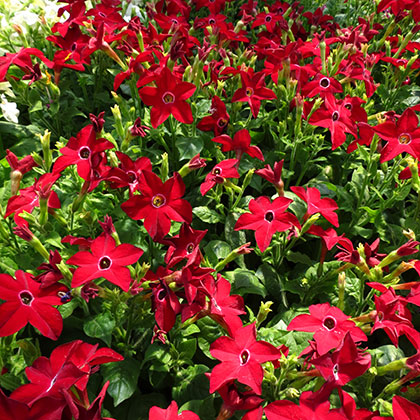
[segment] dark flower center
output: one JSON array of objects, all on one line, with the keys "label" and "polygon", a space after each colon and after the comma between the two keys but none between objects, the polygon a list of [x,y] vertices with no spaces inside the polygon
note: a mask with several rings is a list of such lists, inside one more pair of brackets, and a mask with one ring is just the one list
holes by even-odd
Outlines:
[{"label": "dark flower center", "polygon": [[103,256],[99,261],[99,266],[101,270],[105,270],[109,268],[111,266],[112,262],[110,258],[106,256]]},{"label": "dark flower center", "polygon": [[323,322],[323,326],[328,330],[330,331],[334,329],[336,325],[336,320],[332,317],[329,316],[325,318]]},{"label": "dark flower center", "polygon": [[171,18],[171,22],[176,25],[178,24],[178,20],[173,18],[172,20]]},{"label": "dark flower center", "polygon": [[251,87],[247,87],[246,90],[246,94],[248,97],[252,96],[254,92],[252,88]]},{"label": "dark flower center", "polygon": [[74,42],[71,47],[71,51],[75,51],[77,47],[77,46],[76,42]]},{"label": "dark flower center", "polygon": [[214,18],[210,18],[209,21],[210,24],[214,24],[215,23],[215,19]]},{"label": "dark flower center", "polygon": [[411,142],[411,138],[410,134],[406,133],[404,133],[399,136],[398,140],[400,144],[409,144]]},{"label": "dark flower center", "polygon": [[338,380],[339,378],[338,373],[339,369],[338,364],[335,364],[333,367],[333,374],[335,379]]},{"label": "dark flower center", "polygon": [[384,313],[381,311],[380,310],[377,314],[378,320],[381,322],[384,318]]},{"label": "dark flower center", "polygon": [[264,219],[269,222],[272,222],[274,218],[274,212],[272,211],[267,211],[265,214]]},{"label": "dark flower center", "polygon": [[227,120],[224,118],[219,118],[217,121],[217,125],[221,128],[225,127],[227,123]]},{"label": "dark flower center", "polygon": [[135,183],[136,181],[137,183],[137,176],[134,171],[130,171],[127,173],[131,184]]},{"label": "dark flower center", "polygon": [[161,289],[158,293],[157,295],[157,299],[162,302],[163,301],[164,301],[167,295],[167,291],[165,289]]},{"label": "dark flower center", "polygon": [[19,295],[20,299],[22,304],[29,306],[30,306],[34,298],[32,294],[28,291],[22,291]]},{"label": "dark flower center", "polygon": [[153,207],[158,208],[166,204],[166,198],[161,194],[156,194],[152,199],[152,203]]},{"label": "dark flower center", "polygon": [[193,243],[189,243],[186,248],[187,254],[191,254],[193,252],[194,248],[195,248]]},{"label": "dark flower center", "polygon": [[349,110],[353,109],[352,108],[352,104],[348,103],[344,105],[345,108]]},{"label": "dark flower center", "polygon": [[267,22],[270,22],[272,19],[273,18],[269,15],[268,14],[265,18],[266,23]]},{"label": "dark flower center", "polygon": [[319,85],[324,88],[328,88],[330,86],[330,82],[328,78],[326,77],[325,77],[320,80]]},{"label": "dark flower center", "polygon": [[216,175],[220,175],[222,172],[220,168],[217,167],[213,169],[213,174]]},{"label": "dark flower center", "polygon": [[170,104],[174,103],[175,99],[175,97],[173,93],[169,92],[165,92],[163,96],[162,97],[163,102],[166,104]]},{"label": "dark flower center", "polygon": [[333,121],[337,121],[339,118],[339,113],[336,111],[334,111],[332,115],[332,119]]},{"label": "dark flower center", "polygon": [[82,159],[88,159],[90,155],[91,151],[90,151],[89,147],[85,146],[86,147],[82,147],[79,151],[79,157]]},{"label": "dark flower center", "polygon": [[245,365],[249,360],[250,356],[250,354],[249,350],[245,349],[241,352],[240,357],[240,363],[241,365]]}]

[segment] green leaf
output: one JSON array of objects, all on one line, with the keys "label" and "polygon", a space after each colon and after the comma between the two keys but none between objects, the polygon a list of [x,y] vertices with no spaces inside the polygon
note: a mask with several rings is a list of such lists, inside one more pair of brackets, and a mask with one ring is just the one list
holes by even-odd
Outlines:
[{"label": "green leaf", "polygon": [[223,241],[217,240],[213,240],[208,243],[204,248],[205,254],[209,261],[212,265],[216,265],[220,259],[221,261],[228,256],[231,250],[229,244]]},{"label": "green leaf", "polygon": [[37,346],[32,343],[31,341],[25,340],[21,339],[23,340],[18,340],[16,343],[22,351],[24,359],[28,366],[31,366],[36,359],[41,356],[41,353],[39,348],[39,344],[37,341]]},{"label": "green leaf", "polygon": [[237,294],[244,295],[249,293],[261,295],[263,297],[267,296],[267,292],[265,287],[253,271],[248,270],[239,268],[233,271],[227,272],[224,273],[225,277],[232,283],[232,294]]},{"label": "green leaf", "polygon": [[192,324],[183,330],[182,331],[182,335],[185,337],[189,336],[193,334],[201,332],[198,326],[194,324]]},{"label": "green leaf", "polygon": [[215,410],[213,402],[215,396],[211,395],[206,398],[202,399],[191,400],[187,402],[180,407],[179,412],[188,410],[193,412],[199,415],[200,420],[213,420],[216,418],[217,414]]},{"label": "green leaf", "polygon": [[198,218],[204,222],[211,224],[214,224],[219,222],[222,220],[222,216],[214,210],[207,208],[209,207],[203,206],[200,206],[193,208],[193,212]]},{"label": "green leaf", "polygon": [[308,340],[312,339],[313,335],[312,333],[303,332],[297,331],[289,331],[279,330],[274,326],[270,328],[259,328],[258,333],[258,338],[262,340],[267,341],[277,347],[283,344],[287,346],[291,354],[300,354],[308,345]]},{"label": "green leaf", "polygon": [[397,348],[393,345],[389,344],[390,345],[384,345],[374,349],[374,353],[376,353],[378,357],[377,362],[378,362],[378,366],[384,366],[394,361],[399,360],[405,357],[405,355],[403,351],[399,348]]},{"label": "green leaf", "polygon": [[210,344],[214,341],[221,336],[227,334],[220,325],[207,316],[203,318],[198,320],[197,324],[200,329],[200,334],[198,338],[198,344],[200,349],[205,355],[211,359],[213,359],[209,351]]},{"label": "green leaf", "polygon": [[274,296],[279,296],[281,292],[284,288],[282,282],[282,280],[277,272],[274,267],[267,263],[264,263],[258,267],[257,272],[256,270],[256,275],[265,286],[268,294]]},{"label": "green leaf", "polygon": [[101,371],[105,381],[110,381],[110,383],[107,391],[114,401],[114,406],[118,405],[132,396],[136,389],[140,370],[140,363],[133,359],[127,358],[120,362],[109,363],[102,366]]},{"label": "green leaf", "polygon": [[65,319],[72,315],[73,311],[79,306],[79,303],[77,298],[73,298],[71,301],[65,304],[58,307],[58,309],[63,319]]},{"label": "green leaf", "polygon": [[302,263],[302,264],[310,266],[313,265],[313,261],[306,255],[299,252],[290,252],[286,255],[286,259],[291,262],[298,263]]},{"label": "green leaf", "polygon": [[177,350],[179,351],[180,355],[179,357],[182,359],[191,360],[194,355],[196,351],[197,345],[197,340],[193,338],[185,340],[178,345]]},{"label": "green leaf", "polygon": [[19,377],[12,374],[8,372],[4,373],[4,374],[0,375],[0,386],[8,391],[13,391],[17,388],[22,385],[22,382]]},{"label": "green leaf", "polygon": [[204,374],[210,369],[206,366],[201,364],[196,364],[180,371],[177,375],[176,380],[176,384],[172,390],[172,397],[177,400],[180,405],[188,401],[199,399],[205,399],[208,395],[209,380]]},{"label": "green leaf", "polygon": [[201,137],[181,137],[176,140],[176,146],[179,152],[180,156],[180,160],[186,159],[190,159],[200,153],[204,145],[203,141]]},{"label": "green leaf", "polygon": [[169,364],[169,363],[171,359],[170,353],[161,345],[157,343],[152,343],[147,349],[144,358],[142,362],[142,367],[146,362],[153,361],[157,361],[161,363],[162,364]]},{"label": "green leaf", "polygon": [[105,312],[93,317],[91,317],[84,323],[83,327],[84,333],[90,337],[99,338],[105,342],[109,347],[111,344],[112,336],[112,332],[115,326],[115,321],[109,313]]}]

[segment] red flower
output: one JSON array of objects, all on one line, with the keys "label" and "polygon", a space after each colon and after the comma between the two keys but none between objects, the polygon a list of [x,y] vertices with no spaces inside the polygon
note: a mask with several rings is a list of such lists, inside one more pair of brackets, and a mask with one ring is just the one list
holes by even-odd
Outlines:
[{"label": "red flower", "polygon": [[167,409],[163,409],[156,406],[152,407],[149,412],[149,420],[200,420],[198,415],[189,410],[181,412],[182,413],[178,414],[178,404],[173,400]]},{"label": "red flower", "polygon": [[63,409],[61,402],[50,398],[44,398],[39,401],[30,407],[26,404],[5,396],[2,390],[0,388],[0,410],[2,420],[14,420],[18,419],[31,420],[48,420],[60,418],[61,413]]},{"label": "red flower", "polygon": [[338,217],[335,212],[338,208],[337,204],[333,199],[329,198],[325,198],[321,199],[320,193],[318,189],[313,187],[308,187],[306,191],[303,187],[295,186],[297,187],[291,187],[290,189],[303,200],[307,203],[307,211],[304,217],[306,221],[308,217],[314,214],[319,213],[327,219],[331,223],[336,227],[339,227]]},{"label": "red flower", "polygon": [[272,203],[268,197],[263,196],[256,199],[252,199],[249,204],[249,209],[252,213],[247,213],[240,216],[235,226],[235,230],[239,230],[246,229],[255,230],[255,238],[259,249],[263,252],[269,245],[275,232],[281,232],[290,229],[294,226],[300,228],[300,224],[294,215],[285,211],[288,207],[292,200],[282,197],[277,197]]},{"label": "red flower", "polygon": [[264,79],[265,75],[264,72],[258,72],[254,74],[253,70],[249,68],[248,72],[240,71],[241,77],[242,87],[233,93],[232,102],[248,102],[253,116],[255,119],[258,115],[261,104],[261,100],[274,100],[277,98],[274,92],[270,89],[266,88]]},{"label": "red flower", "polygon": [[177,173],[164,183],[157,175],[152,172],[145,170],[139,175],[139,190],[142,195],[134,195],[120,206],[127,214],[131,218],[135,220],[145,219],[144,226],[151,237],[155,240],[160,240],[170,231],[171,221],[192,223],[192,208],[188,201],[181,199],[185,191],[185,186],[179,174]]},{"label": "red flower", "polygon": [[311,98],[319,94],[322,98],[328,93],[333,94],[342,92],[342,87],[340,83],[332,77],[328,77],[318,73],[313,80],[309,82],[302,87],[302,94],[304,97]]},{"label": "red flower", "polygon": [[284,183],[281,177],[284,160],[274,163],[273,170],[269,164],[265,165],[263,169],[256,170],[255,173],[274,185],[277,191],[279,196],[284,196]]},{"label": "red flower", "polygon": [[92,157],[97,154],[106,150],[114,148],[114,145],[106,139],[97,139],[95,130],[93,125],[88,125],[79,131],[76,138],[72,136],[69,140],[67,146],[60,149],[61,155],[54,164],[53,173],[59,173],[72,164],[76,164],[79,176],[85,180],[90,180],[90,175],[93,164],[92,163]]},{"label": "red flower", "polygon": [[418,117],[412,109],[407,108],[396,122],[387,121],[372,128],[378,135],[380,137],[388,142],[382,150],[381,155],[380,162],[387,162],[405,151],[417,159],[420,159],[420,129],[418,126]]},{"label": "red flower", "polygon": [[392,402],[392,406],[393,410],[394,420],[416,420],[420,419],[420,406],[402,397],[398,396],[394,396]]},{"label": "red flower", "polygon": [[411,318],[412,317],[410,312],[407,308],[407,302],[401,297],[396,295],[395,290],[391,287],[379,296],[375,295],[374,298],[376,310],[376,314],[372,331],[373,332],[378,329],[383,329],[387,334],[395,346],[398,347],[398,337],[404,333],[407,326],[412,327]]},{"label": "red flower", "polygon": [[144,87],[138,93],[145,104],[152,107],[150,114],[151,123],[154,129],[164,122],[171,114],[180,122],[190,124],[193,122],[193,118],[190,105],[185,100],[191,97],[196,89],[195,85],[191,83],[179,81],[176,76],[172,74],[170,70],[165,66],[162,70],[158,78],[155,80],[157,87]]},{"label": "red flower", "polygon": [[261,388],[263,377],[263,370],[260,364],[269,361],[275,361],[281,357],[280,351],[272,345],[264,341],[257,341],[255,323],[237,329],[233,334],[233,338],[225,336],[219,338],[210,345],[210,354],[222,362],[214,367],[211,373],[210,380],[210,393],[212,393],[230,381],[235,379],[239,382],[249,386],[256,394],[261,394]]},{"label": "red flower", "polygon": [[266,406],[264,410],[268,420],[347,420],[342,414],[330,411],[330,403],[327,401],[316,401],[316,394],[310,391],[306,391],[301,394],[299,406],[291,401],[283,400],[276,401]]},{"label": "red flower", "polygon": [[122,361],[124,358],[120,354],[109,348],[104,347],[98,349],[98,344],[93,345],[82,341],[83,340],[76,340],[61,345],[55,348],[50,355],[50,360],[54,366],[63,366],[69,362],[73,363],[76,367],[86,374],[81,377],[75,384],[75,387],[82,391],[86,390],[86,389],[90,374],[95,372],[95,366],[106,363]]},{"label": "red flower", "polygon": [[212,115],[204,117],[197,125],[197,128],[203,131],[209,131],[214,130],[214,134],[217,136],[221,135],[227,127],[230,117],[226,110],[226,106],[222,100],[217,96],[212,97],[212,103],[210,111]]},{"label": "red flower", "polygon": [[181,227],[179,235],[172,237],[165,241],[170,246],[165,256],[165,262],[170,269],[184,259],[187,259],[187,266],[194,262],[200,253],[200,259],[202,259],[199,248],[199,244],[207,232],[207,230],[201,231],[192,229],[190,225],[185,222]]},{"label": "red flower", "polygon": [[50,250],[49,263],[43,263],[36,269],[41,270],[45,270],[44,272],[36,276],[35,279],[37,282],[41,283],[41,288],[45,288],[57,283],[57,282],[63,278],[62,272],[58,269],[57,265],[61,262],[62,258],[57,250],[53,251],[55,252],[51,251]]},{"label": "red flower", "polygon": [[19,194],[11,197],[8,202],[5,214],[5,218],[15,213],[14,219],[17,225],[22,226],[27,226],[27,222],[18,215],[24,211],[25,211],[31,214],[35,207],[40,207],[39,199],[43,199],[47,200],[47,207],[54,209],[61,208],[61,203],[55,191],[52,191],[52,186],[60,176],[60,174],[45,173],[37,180],[36,178],[33,185],[29,187],[20,190]]},{"label": "red flower", "polygon": [[334,150],[346,142],[346,133],[350,133],[357,138],[356,127],[351,118],[351,111],[345,107],[344,103],[338,103],[332,94],[327,94],[325,98],[325,103],[313,113],[308,122],[312,125],[327,128],[331,132],[332,150]]},{"label": "red flower", "polygon": [[251,391],[245,391],[243,392],[239,391],[234,381],[232,381],[218,389],[217,391],[223,399],[223,403],[219,413],[227,414],[222,418],[230,418],[237,410],[250,410],[242,418],[242,420],[261,420],[262,414],[262,409],[261,404],[264,400]]},{"label": "red flower", "polygon": [[9,164],[12,171],[10,175],[11,181],[11,191],[12,195],[16,195],[19,189],[20,182],[24,174],[31,170],[33,167],[38,166],[31,155],[29,155],[19,160],[15,154],[8,149],[6,151],[6,159]]},{"label": "red flower", "polygon": [[367,337],[360,328],[356,327],[355,323],[349,319],[350,317],[344,314],[339,308],[331,307],[329,303],[323,303],[309,306],[310,315],[304,314],[296,316],[290,323],[287,329],[288,331],[293,330],[309,332],[314,332],[314,339],[317,345],[317,351],[321,356],[330,350],[339,346],[346,333],[349,332],[355,342],[366,341]]},{"label": "red flower", "polygon": [[92,280],[103,277],[112,283],[120,287],[125,291],[129,290],[131,279],[130,271],[126,266],[134,263],[144,254],[142,250],[130,244],[122,244],[116,247],[115,240],[110,236],[105,234],[100,236],[93,241],[90,248],[92,252],[84,251],[80,251],[67,260],[67,264],[70,264],[79,266],[75,271],[73,275],[72,284],[73,288],[78,287],[87,283]]},{"label": "red flower", "polygon": [[204,182],[200,185],[200,191],[203,196],[212,188],[217,184],[223,184],[226,178],[239,178],[240,176],[236,168],[238,161],[237,159],[228,159],[218,163],[206,177]]},{"label": "red flower", "polygon": [[260,149],[256,146],[251,146],[251,137],[247,129],[242,129],[236,132],[233,139],[227,135],[223,135],[213,138],[212,141],[222,144],[222,151],[226,153],[227,152],[234,150],[236,154],[236,158],[239,162],[244,153],[245,153],[254,158],[264,161],[263,155]]},{"label": "red flower", "polygon": [[54,285],[47,288],[41,289],[41,285],[35,281],[32,275],[21,270],[17,270],[15,274],[16,278],[6,274],[0,274],[0,293],[1,299],[6,301],[0,307],[0,336],[4,337],[15,333],[24,327],[29,323],[41,332],[41,334],[55,341],[60,336],[63,324],[61,314],[53,305],[61,305],[62,303],[60,299],[59,292],[65,293],[68,289],[62,285]]},{"label": "red flower", "polygon": [[152,171],[152,165],[150,159],[146,157],[141,157],[134,161],[130,157],[123,153],[117,151],[116,154],[121,163],[118,168],[114,167],[107,173],[107,180],[111,182],[111,188],[129,187],[130,195],[135,191],[139,191],[139,176],[143,170]]},{"label": "red flower", "polygon": [[330,388],[329,385],[334,386],[342,386],[359,376],[363,375],[370,366],[371,362],[371,358],[370,354],[365,353],[357,348],[353,340],[350,332],[347,332],[340,346],[332,353],[327,353],[311,361],[319,370],[326,381],[327,381],[326,388]]},{"label": "red flower", "polygon": [[216,282],[212,276],[208,276],[203,282],[203,290],[210,300],[209,304],[208,315],[222,326],[231,334],[239,328],[242,327],[242,322],[239,315],[245,315],[243,298],[238,295],[231,295],[231,284],[224,278],[218,275]]}]

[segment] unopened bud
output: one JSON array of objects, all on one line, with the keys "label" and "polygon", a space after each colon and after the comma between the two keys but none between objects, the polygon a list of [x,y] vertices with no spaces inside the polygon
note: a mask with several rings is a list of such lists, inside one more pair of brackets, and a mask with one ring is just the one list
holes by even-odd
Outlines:
[{"label": "unopened bud", "polygon": [[168,155],[166,152],[161,155],[162,157],[162,161],[160,169],[160,173],[162,181],[164,182],[166,181],[168,177],[169,169]]},{"label": "unopened bud", "polygon": [[264,322],[268,315],[272,310],[270,308],[273,304],[273,302],[272,301],[268,301],[266,302],[261,302],[258,314],[257,313],[256,323],[257,329],[259,325],[261,325],[263,321]]},{"label": "unopened bud", "polygon": [[19,190],[20,186],[20,183],[23,176],[22,172],[18,170],[15,170],[10,173],[11,185],[11,193],[12,195],[16,195]]}]

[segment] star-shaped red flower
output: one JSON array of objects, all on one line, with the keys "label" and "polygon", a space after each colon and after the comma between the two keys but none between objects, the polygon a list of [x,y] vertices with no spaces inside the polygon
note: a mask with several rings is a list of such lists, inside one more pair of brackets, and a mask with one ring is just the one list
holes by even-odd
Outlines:
[{"label": "star-shaped red flower", "polygon": [[144,254],[142,250],[130,244],[123,244],[116,246],[115,241],[112,236],[104,234],[100,236],[93,241],[90,248],[92,252],[84,251],[80,251],[67,260],[67,264],[76,265],[78,266],[73,275],[72,284],[73,288],[78,287],[87,283],[92,280],[103,277],[112,283],[120,287],[125,291],[129,290],[131,279],[130,271],[126,266],[134,263]]},{"label": "star-shaped red flower", "polygon": [[145,219],[144,226],[151,237],[155,240],[160,240],[170,231],[171,221],[192,223],[192,208],[188,201],[181,199],[185,191],[185,186],[179,174],[177,173],[164,183],[157,175],[149,171],[143,170],[139,177],[139,188],[141,195],[134,195],[120,206],[127,214],[131,218],[135,220]]},{"label": "star-shaped red flower", "polygon": [[269,343],[256,340],[256,330],[255,323],[239,328],[234,332],[232,338],[225,336],[218,338],[210,347],[210,352],[212,356],[218,359],[222,362],[214,367],[211,373],[210,380],[210,393],[212,393],[230,381],[235,379],[239,382],[250,387],[256,394],[261,394],[261,388],[263,377],[263,370],[260,364],[270,361],[274,361],[280,358],[281,354],[279,350]]},{"label": "star-shaped red flower", "polygon": [[185,100],[190,98],[196,90],[196,86],[191,83],[179,81],[176,76],[172,74],[170,70],[165,66],[162,70],[159,76],[155,81],[156,87],[149,86],[142,88],[139,92],[140,97],[145,104],[152,107],[150,114],[151,122],[153,128],[157,128],[161,124],[172,114],[179,122],[190,124],[193,122],[193,118],[190,105]]},{"label": "star-shaped red flower", "polygon": [[241,71],[240,74],[241,75],[242,87],[235,91],[232,98],[232,102],[248,102],[253,116],[255,119],[258,115],[261,104],[261,100],[273,100],[277,99],[275,93],[270,89],[265,87],[265,82],[264,80],[265,74],[261,72],[254,73],[252,69],[249,69],[248,72]]},{"label": "star-shaped red flower", "polygon": [[329,303],[324,303],[315,305],[308,306],[310,314],[302,314],[295,317],[290,323],[287,329],[308,332],[314,332],[314,339],[317,345],[317,351],[322,355],[330,350],[339,346],[346,333],[349,332],[355,342],[366,341],[367,337],[360,328],[356,327],[355,323],[349,319],[350,317],[344,314],[339,308],[331,307]]},{"label": "star-shaped red flower", "polygon": [[309,216],[314,214],[319,213],[326,219],[336,227],[339,227],[338,217],[335,211],[338,210],[338,206],[334,200],[330,198],[325,198],[321,199],[320,191],[314,187],[308,187],[305,192],[305,187],[296,186],[290,188],[294,193],[307,203],[307,212],[304,218],[305,221]]},{"label": "star-shaped red flower", "polygon": [[235,230],[239,230],[246,229],[255,230],[255,236],[257,244],[262,252],[269,246],[274,233],[285,231],[295,226],[301,228],[298,219],[293,214],[285,212],[292,200],[282,197],[277,197],[272,203],[268,197],[263,196],[249,202],[249,209],[252,213],[247,213],[240,216],[235,226]]},{"label": "star-shaped red flower", "polygon": [[17,270],[15,274],[16,278],[6,274],[0,274],[0,293],[1,299],[5,301],[0,307],[0,336],[4,337],[15,333],[24,327],[29,323],[41,332],[41,334],[51,339],[55,340],[60,336],[63,324],[61,314],[54,306],[62,304],[59,294],[60,291],[64,293],[69,290],[63,285],[58,284],[42,289],[41,284],[35,281],[32,275],[21,270]]}]

